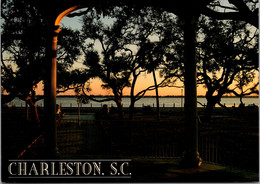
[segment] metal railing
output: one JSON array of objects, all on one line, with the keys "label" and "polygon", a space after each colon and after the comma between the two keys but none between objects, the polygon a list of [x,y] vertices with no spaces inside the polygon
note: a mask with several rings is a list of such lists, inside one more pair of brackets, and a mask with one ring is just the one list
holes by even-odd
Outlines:
[{"label": "metal railing", "polygon": [[[92,155],[94,156],[103,155],[118,157],[148,157],[157,158],[180,157],[182,156],[184,149],[184,145],[183,128],[181,124],[172,126],[168,125],[164,122],[160,124],[148,122],[139,122],[136,124],[130,121],[96,121],[91,123],[85,122],[82,127],[79,127],[77,120],[72,121],[66,120],[58,132],[58,136],[60,133],[61,144],[63,144],[63,152],[72,154],[74,148],[74,153]],[[199,152],[202,159],[208,162],[246,169],[251,170],[258,170],[258,135],[243,135],[232,133],[226,133],[216,132],[212,134],[209,132],[201,132],[199,135]]]}]

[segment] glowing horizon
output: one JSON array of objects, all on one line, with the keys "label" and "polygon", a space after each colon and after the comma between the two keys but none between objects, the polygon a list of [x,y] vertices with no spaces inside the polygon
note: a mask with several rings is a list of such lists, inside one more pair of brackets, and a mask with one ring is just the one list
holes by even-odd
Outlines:
[{"label": "glowing horizon", "polygon": [[[90,82],[90,86],[91,90],[89,93],[90,95],[101,96],[112,96],[113,94],[111,90],[103,89],[101,88],[102,82],[100,79],[91,79]],[[135,94],[144,89],[150,86],[154,85],[152,74],[143,74],[137,81],[135,89]],[[158,89],[159,93],[159,96],[180,96],[185,95],[184,88],[168,87],[163,87],[165,88],[160,88]],[[198,85],[197,90],[197,96],[205,96],[207,89],[202,86],[204,85]],[[36,91],[36,95],[43,95],[43,85],[41,81],[37,86]],[[72,90],[68,90],[68,91],[61,93],[60,93],[56,96],[63,95],[75,95],[74,91]],[[123,96],[130,96],[130,87],[126,87],[123,92]],[[151,90],[153,91],[147,91],[145,95],[146,96],[155,96],[155,90]],[[159,74],[157,72],[157,76],[158,84],[162,79],[163,78],[159,78]],[[183,86],[183,84],[179,81],[174,85],[179,86]],[[258,96],[257,94],[253,94],[249,96]],[[256,80],[258,80],[258,77],[256,77]],[[225,96],[230,94],[225,94],[224,96]],[[231,94],[229,95],[231,96],[235,96]]]}]

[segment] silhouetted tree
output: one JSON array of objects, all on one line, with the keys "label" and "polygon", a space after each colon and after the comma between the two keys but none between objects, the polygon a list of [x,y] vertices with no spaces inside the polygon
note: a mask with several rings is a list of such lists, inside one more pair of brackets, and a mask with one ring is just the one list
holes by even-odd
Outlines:
[{"label": "silhouetted tree", "polygon": [[240,101],[240,105],[244,105],[243,101],[243,97],[248,96],[252,94],[259,94],[259,88],[258,90],[259,83],[258,79],[257,82],[254,82],[254,79],[256,79],[255,75],[256,75],[257,70],[253,69],[252,71],[246,71],[244,70],[239,72],[236,76],[234,80],[235,82],[235,87],[229,91],[233,94],[238,97],[239,97]]},{"label": "silhouetted tree", "polygon": [[[85,82],[82,82],[82,92],[92,100],[95,101],[101,102],[113,100],[116,104],[118,109],[119,118],[122,119],[123,117],[123,109],[122,104],[123,88],[130,86],[130,64],[128,61],[131,56],[125,52],[121,52],[125,50],[124,34],[123,30],[126,25],[126,21],[128,17],[127,11],[126,11],[119,8],[114,10],[110,15],[110,19],[111,23],[106,24],[100,15],[94,10],[90,13],[86,14],[83,18],[83,38],[89,42],[83,50],[85,57],[83,64],[88,67],[91,77],[95,78],[97,77],[101,79],[104,84],[101,86],[105,89],[111,89],[113,93],[114,97],[112,98],[107,98],[102,100],[98,100],[88,95],[85,91]],[[94,47],[94,43],[100,44],[100,48],[99,53]]]},{"label": "silhouetted tree", "polygon": [[[36,95],[35,88],[39,82],[45,79],[46,71],[46,63],[47,63],[45,54],[46,52],[47,32],[44,20],[37,8],[37,2],[28,0],[24,1],[13,0],[2,2],[2,16],[3,20],[2,24],[1,43],[1,60],[2,70],[1,77],[2,81],[1,85],[2,89],[6,91],[8,95],[6,96],[2,96],[2,104],[6,103],[17,97],[27,102],[32,108],[34,112],[36,120],[38,120],[37,108],[35,104],[36,101],[42,98]],[[80,53],[79,46],[80,43],[78,39],[77,32],[64,28],[61,33],[58,52],[58,56],[59,64],[63,64],[63,75],[65,71],[69,72],[69,68]],[[62,78],[59,75],[58,78]]]},{"label": "silhouetted tree", "polygon": [[[142,97],[147,91],[157,89],[157,97],[158,95],[158,87],[162,87],[164,82],[150,86],[140,91],[135,94],[135,88],[136,82],[141,73],[145,72],[149,69],[155,76],[155,71],[163,60],[163,57],[167,49],[170,50],[168,46],[171,42],[170,37],[163,36],[164,31],[172,32],[172,24],[175,20],[175,16],[171,14],[150,8],[146,8],[138,10],[124,7],[118,7],[108,16],[110,17],[107,21],[110,25],[105,25],[104,18],[102,20],[100,16],[95,13],[86,15],[83,20],[84,25],[83,27],[85,39],[91,39],[92,43],[89,43],[84,50],[86,58],[84,64],[89,67],[89,71],[92,71],[93,77],[99,77],[104,83],[103,88],[112,89],[115,98],[110,98],[101,100],[93,99],[91,100],[102,102],[112,100],[114,100],[119,108],[118,110],[121,111],[120,107],[120,103],[124,87],[131,87],[130,97],[131,101],[130,106],[130,119],[132,118],[134,107],[134,103]],[[97,42],[94,41],[98,41],[101,49],[98,51],[94,51],[94,46],[97,47]]]},{"label": "silhouetted tree", "polygon": [[160,116],[159,99],[158,85],[157,81],[155,71],[160,65],[164,60],[164,57],[163,59],[165,52],[164,47],[165,46],[160,43],[148,43],[150,42],[146,43],[144,48],[143,49],[144,58],[143,59],[143,68],[145,68],[146,69],[148,73],[152,73],[154,81],[154,87],[156,95],[156,114],[157,120],[160,120]]},{"label": "silhouetted tree", "polygon": [[[132,76],[132,80],[130,95],[130,112],[129,117],[131,120],[133,115],[134,109],[134,103],[143,97],[147,91],[154,90],[156,91],[157,119],[159,119],[160,115],[159,110],[159,106],[158,87],[166,87],[166,78],[164,78],[158,85],[156,77],[155,72],[165,60],[165,55],[171,53],[172,49],[172,44],[175,40],[174,39],[174,29],[176,25],[176,16],[167,12],[160,10],[151,8],[141,9],[138,13],[136,17],[137,21],[132,21],[136,28],[136,31],[133,32],[133,42],[136,46],[137,51],[132,62],[132,68],[131,66]],[[148,87],[136,93],[135,92],[135,85],[137,81],[138,77],[142,72],[147,72],[153,74],[154,81],[154,85]]]},{"label": "silhouetted tree", "polygon": [[201,13],[209,17],[219,20],[225,20],[242,21],[246,22],[258,28],[259,22],[258,17],[259,17],[258,13],[259,9],[259,1],[257,0],[229,0],[227,1],[209,1],[209,3],[207,6],[201,7]]},{"label": "silhouetted tree", "polygon": [[205,111],[205,121],[209,121],[213,109],[216,104],[223,106],[221,103],[221,97],[225,94],[231,92],[231,86],[237,76],[238,78],[240,72],[249,73],[258,68],[258,35],[257,30],[252,31],[250,26],[244,23],[233,21],[220,21],[208,19],[200,21],[200,30],[198,34],[198,45],[197,50],[198,54],[198,82],[204,84],[207,90],[206,94],[207,104]]}]

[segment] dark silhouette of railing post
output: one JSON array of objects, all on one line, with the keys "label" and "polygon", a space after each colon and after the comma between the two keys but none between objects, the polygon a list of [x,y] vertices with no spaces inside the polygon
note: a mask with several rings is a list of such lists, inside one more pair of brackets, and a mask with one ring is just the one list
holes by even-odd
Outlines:
[{"label": "dark silhouette of railing post", "polygon": [[185,45],[184,52],[184,67],[185,71],[184,75],[185,79],[185,99],[184,110],[185,132],[185,150],[182,161],[181,160],[181,165],[185,167],[196,167],[200,166],[202,161],[199,156],[198,149],[198,132],[197,109],[197,85],[196,81],[197,77],[196,69],[195,44],[196,33],[196,29],[198,18],[198,16],[188,14],[183,17],[184,40]]}]

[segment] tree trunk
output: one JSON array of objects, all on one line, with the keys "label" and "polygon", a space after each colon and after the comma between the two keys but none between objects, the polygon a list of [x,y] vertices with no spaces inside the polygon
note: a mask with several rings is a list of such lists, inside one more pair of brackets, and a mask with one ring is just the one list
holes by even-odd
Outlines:
[{"label": "tree trunk", "polygon": [[242,94],[241,96],[240,94],[240,104],[243,105],[243,99],[242,101],[243,97]]},{"label": "tree trunk", "polygon": [[134,111],[135,98],[134,94],[134,90],[137,79],[137,75],[133,75],[133,81],[131,87],[130,95],[130,99],[129,114],[129,119],[131,120],[133,119]]},{"label": "tree trunk", "polygon": [[158,88],[155,72],[155,71],[154,69],[152,73],[153,73],[154,82],[155,86],[156,98],[156,113],[157,119],[159,122],[160,118],[160,111],[159,107],[160,109],[159,104],[159,97]]},{"label": "tree trunk", "polygon": [[119,119],[123,119],[123,109],[121,96],[118,94],[116,90],[113,90],[113,91],[115,98],[115,102],[117,106],[118,111]]},{"label": "tree trunk", "polygon": [[[27,100],[27,102],[30,106],[31,110],[32,108],[33,114],[32,112],[33,116],[33,119],[38,123],[39,123],[39,119],[37,107],[35,103],[34,101],[33,103],[33,100],[31,98]],[[28,111],[28,108],[27,109]]]},{"label": "tree trunk", "polygon": [[118,110],[119,119],[123,119],[123,113],[124,115],[123,110],[122,101],[119,99],[117,99],[116,102]]},{"label": "tree trunk", "polygon": [[132,96],[131,99],[131,103],[129,107],[129,120],[133,120],[134,110],[134,105],[135,101],[133,99],[132,101]]},{"label": "tree trunk", "polygon": [[211,118],[212,114],[214,108],[216,103],[215,104],[212,100],[208,100],[207,105],[205,109],[204,118],[203,119],[203,123],[210,123]]},{"label": "tree trunk", "polygon": [[191,168],[194,167],[198,167],[201,165],[202,161],[199,155],[198,148],[198,127],[197,104],[197,83],[196,60],[196,51],[195,49],[196,29],[198,17],[194,16],[190,16],[193,14],[187,14],[184,18],[183,24],[184,38],[184,68],[185,70],[184,75],[185,93],[184,116],[184,149],[185,151],[182,159],[180,163],[181,167],[187,167]]},{"label": "tree trunk", "polygon": [[217,92],[219,93],[215,96],[213,96],[214,91],[209,91],[211,92],[207,92],[206,97],[207,101],[207,105],[205,111],[203,119],[204,123],[210,123],[211,118],[212,114],[214,108],[217,103],[220,103],[221,98],[223,95],[223,93],[221,92]]},{"label": "tree trunk", "polygon": [[30,120],[29,119],[29,115],[28,106],[28,102],[26,101],[25,107],[26,121]]}]

